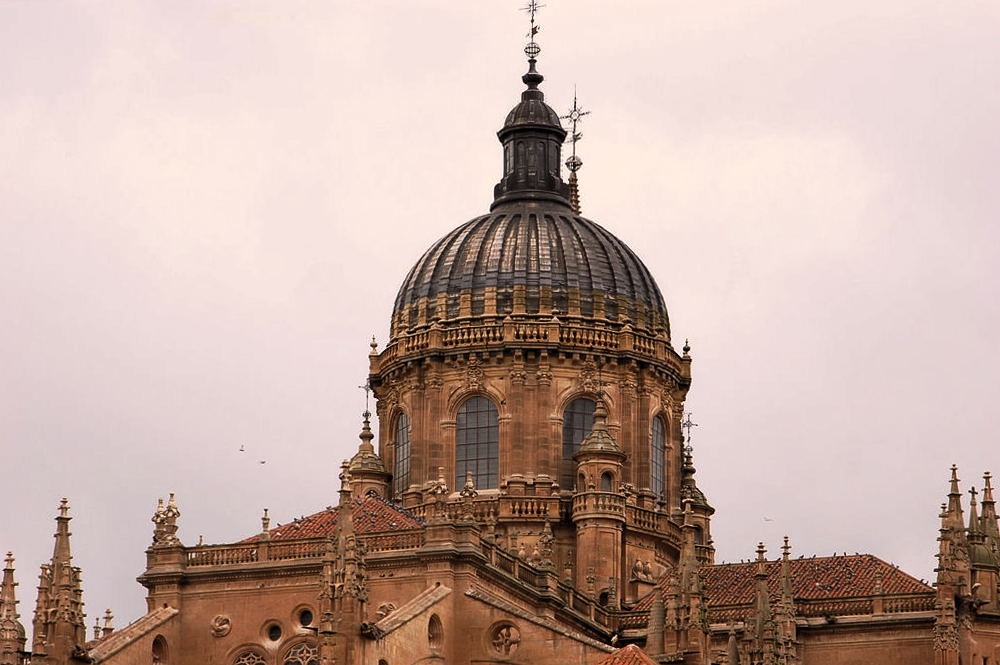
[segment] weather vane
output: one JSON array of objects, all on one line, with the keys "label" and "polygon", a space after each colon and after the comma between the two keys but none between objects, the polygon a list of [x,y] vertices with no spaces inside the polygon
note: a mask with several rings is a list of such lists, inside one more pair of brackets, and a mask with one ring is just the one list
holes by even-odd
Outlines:
[{"label": "weather vane", "polygon": [[530,29],[527,36],[529,40],[524,50],[530,61],[533,60],[540,54],[540,47],[534,40],[535,35],[540,31],[540,26],[536,25],[536,13],[545,6],[534,0],[528,0],[527,4],[521,9],[528,14],[530,21]]},{"label": "weather vane", "polygon": [[583,116],[589,115],[591,111],[584,111],[578,103],[576,90],[574,86],[574,93],[573,106],[567,114],[559,117],[562,119],[571,121],[571,133],[567,140],[571,142],[572,146],[572,156],[566,160],[566,165],[569,170],[574,173],[579,170],[583,163],[576,153],[576,147],[577,143],[582,137],[582,133],[578,131],[578,124],[582,122]]}]

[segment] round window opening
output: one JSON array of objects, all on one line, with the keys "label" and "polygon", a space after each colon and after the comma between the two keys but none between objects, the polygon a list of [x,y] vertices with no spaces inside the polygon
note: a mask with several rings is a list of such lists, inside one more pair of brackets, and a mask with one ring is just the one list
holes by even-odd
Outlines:
[{"label": "round window opening", "polygon": [[311,626],[313,622],[313,615],[312,611],[308,609],[303,609],[299,614],[299,621],[300,625],[305,626]]},{"label": "round window opening", "polygon": [[494,625],[490,630],[490,645],[494,652],[502,656],[511,656],[517,649],[521,640],[519,630],[516,626],[510,623],[500,623]]},{"label": "round window opening", "polygon": [[267,628],[266,632],[268,639],[272,641],[279,641],[282,635],[282,630],[280,626],[276,624],[272,624]]}]

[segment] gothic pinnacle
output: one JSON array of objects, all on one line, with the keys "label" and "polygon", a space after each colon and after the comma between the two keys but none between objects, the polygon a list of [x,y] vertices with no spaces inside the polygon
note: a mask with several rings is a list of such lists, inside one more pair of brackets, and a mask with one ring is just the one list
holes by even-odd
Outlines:
[{"label": "gothic pinnacle", "polygon": [[2,582],[0,582],[0,621],[5,620],[16,620],[18,616],[16,609],[17,602],[15,592],[16,583],[14,579],[14,558],[12,552],[7,552],[3,573]]}]

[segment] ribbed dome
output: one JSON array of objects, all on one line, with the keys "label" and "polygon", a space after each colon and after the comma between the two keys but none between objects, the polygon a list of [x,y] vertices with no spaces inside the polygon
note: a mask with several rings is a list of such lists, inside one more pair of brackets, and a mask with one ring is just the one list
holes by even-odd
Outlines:
[{"label": "ribbed dome", "polygon": [[463,224],[434,244],[418,261],[404,281],[396,299],[393,318],[395,335],[413,326],[471,316],[534,315],[549,319],[554,315],[562,319],[577,317],[623,323],[628,319],[634,327],[669,334],[667,314],[662,295],[646,266],[623,242],[597,224],[557,205],[509,204],[496,211]]}]

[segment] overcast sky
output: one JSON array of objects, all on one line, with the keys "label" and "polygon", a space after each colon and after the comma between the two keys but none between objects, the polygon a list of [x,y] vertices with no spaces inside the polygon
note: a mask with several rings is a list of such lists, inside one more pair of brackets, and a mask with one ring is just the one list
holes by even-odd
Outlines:
[{"label": "overcast sky", "polygon": [[[59,497],[71,498],[76,562],[83,567],[88,620],[112,606],[121,626],[143,613],[142,572],[156,498],[176,491],[184,543],[233,541],[257,532],[263,506],[281,523],[336,502],[338,462],[356,449],[370,335],[385,341],[394,294],[410,266],[436,238],[487,208],[502,165],[495,133],[522,88],[524,19],[518,1],[115,0],[0,0],[0,548],[16,554],[22,616],[30,621],[38,565],[49,556]],[[797,554],[870,551],[923,578],[932,576],[938,511],[952,462],[967,482],[998,465],[1000,214],[1000,3],[992,1],[705,2],[549,0],[540,17],[545,99],[559,110],[570,106],[574,84],[586,109],[580,178],[584,213],[621,237],[646,261],[666,297],[677,346],[691,339],[697,478],[718,512],[712,525],[720,561],[748,558],[761,538],[774,550],[787,532]]]}]

